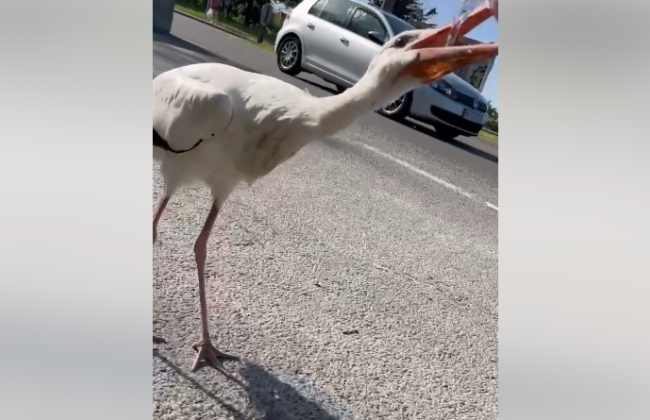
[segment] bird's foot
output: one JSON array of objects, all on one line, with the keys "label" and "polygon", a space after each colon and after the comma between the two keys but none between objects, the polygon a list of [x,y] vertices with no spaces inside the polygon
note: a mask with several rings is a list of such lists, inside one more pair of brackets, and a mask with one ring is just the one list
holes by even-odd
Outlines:
[{"label": "bird's foot", "polygon": [[153,336],[153,343],[158,344],[162,343],[166,343],[166,340],[162,337],[154,335]]},{"label": "bird's foot", "polygon": [[236,356],[227,354],[222,352],[212,345],[211,341],[202,339],[202,340],[192,345],[192,348],[197,352],[197,356],[192,367],[192,371],[195,372],[204,367],[210,366],[218,370],[231,379],[235,379],[229,371],[225,369],[225,368],[219,359],[226,359],[238,361],[241,359]]}]

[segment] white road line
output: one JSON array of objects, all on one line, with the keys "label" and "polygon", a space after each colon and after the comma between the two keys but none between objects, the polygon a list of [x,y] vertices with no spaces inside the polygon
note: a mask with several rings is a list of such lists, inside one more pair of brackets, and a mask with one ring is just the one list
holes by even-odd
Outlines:
[{"label": "white road line", "polygon": [[[439,184],[464,196],[473,200],[477,199],[469,193],[458,187],[421,169],[414,166],[400,159],[382,151],[372,146],[359,142],[355,142],[366,149],[375,153],[414,172],[427,178]],[[488,202],[484,202],[488,207],[497,211],[498,211],[498,207]]]},{"label": "white road line", "polygon": [[402,160],[384,152],[374,147],[368,145],[364,143],[358,143],[363,147],[375,153],[384,157],[389,160],[398,164],[433,181],[466,197],[472,199],[476,199],[472,195],[466,192],[460,188],[444,180],[433,175],[410,164]]}]

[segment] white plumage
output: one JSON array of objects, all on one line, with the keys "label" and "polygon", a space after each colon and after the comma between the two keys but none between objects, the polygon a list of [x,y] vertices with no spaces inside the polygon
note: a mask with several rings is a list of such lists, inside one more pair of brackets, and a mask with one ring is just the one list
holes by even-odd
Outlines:
[{"label": "white plumage", "polygon": [[214,202],[203,229],[195,245],[201,305],[202,327],[201,340],[193,346],[198,354],[192,370],[209,365],[230,376],[217,358],[237,358],[220,352],[210,343],[204,285],[205,246],[218,212],[236,186],[242,182],[253,183],[293,156],[310,141],[334,134],[349,125],[361,114],[374,111],[410,90],[474,61],[479,61],[497,54],[497,46],[443,48],[448,28],[435,31],[413,31],[403,33],[387,43],[358,84],[339,95],[321,98],[272,77],[248,72],[222,64],[206,63],[177,68],[159,75],[153,81],[154,159],[161,164],[161,171],[165,184],[165,194],[154,214],[153,228],[155,241],[158,222],[169,200],[181,187],[195,183],[203,184],[210,189]]},{"label": "white plumage", "polygon": [[229,190],[242,181],[250,183],[265,175],[320,133],[317,113],[312,112],[317,108],[316,99],[303,90],[268,76],[247,72],[222,64],[205,63],[178,68],[162,74],[154,80],[154,129],[176,150],[187,150],[202,138],[204,142],[194,151],[179,155],[154,149],[154,159],[161,163],[168,193],[173,194],[177,188],[188,182],[203,181],[213,190],[213,196],[225,199]]}]

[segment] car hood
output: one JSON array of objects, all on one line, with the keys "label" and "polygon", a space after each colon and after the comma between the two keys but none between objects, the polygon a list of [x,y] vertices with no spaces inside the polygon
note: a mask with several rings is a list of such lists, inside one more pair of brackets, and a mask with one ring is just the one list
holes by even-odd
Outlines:
[{"label": "car hood", "polygon": [[478,97],[482,102],[487,102],[480,92],[469,83],[454,73],[450,73],[442,77],[442,80],[444,80],[451,85],[453,89],[460,93],[474,98]]}]

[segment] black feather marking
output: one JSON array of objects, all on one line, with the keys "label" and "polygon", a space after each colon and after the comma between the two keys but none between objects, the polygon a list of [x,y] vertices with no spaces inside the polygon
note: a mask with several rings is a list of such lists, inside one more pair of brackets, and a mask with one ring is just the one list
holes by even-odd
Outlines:
[{"label": "black feather marking", "polygon": [[190,149],[177,151],[171,148],[166,140],[165,140],[159,135],[155,129],[153,129],[153,146],[163,149],[163,150],[177,154],[180,154],[188,152],[199,146],[203,141],[203,139],[201,139],[192,147]]}]

